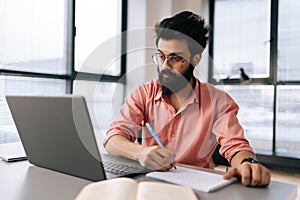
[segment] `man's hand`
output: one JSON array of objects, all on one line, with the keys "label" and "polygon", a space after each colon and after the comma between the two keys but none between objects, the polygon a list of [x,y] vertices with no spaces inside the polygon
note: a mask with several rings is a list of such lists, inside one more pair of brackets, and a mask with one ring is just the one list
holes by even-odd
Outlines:
[{"label": "man's hand", "polygon": [[170,169],[174,165],[175,161],[175,153],[170,151],[166,149],[163,149],[158,146],[154,146],[148,147],[129,141],[129,139],[121,135],[116,135],[111,137],[105,146],[108,153],[115,155],[123,156],[130,159],[138,161],[143,167],[154,170],[166,171]]},{"label": "man's hand", "polygon": [[147,147],[139,154],[138,159],[139,163],[144,167],[149,169],[162,171],[166,171],[173,167],[175,160],[175,153],[170,151],[166,149],[163,149],[158,146],[150,146],[152,147]]},{"label": "man's hand", "polygon": [[235,177],[239,178],[242,184],[246,186],[260,186],[260,187],[269,185],[270,181],[271,175],[270,171],[267,168],[260,164],[256,163],[245,162],[243,163],[237,167],[230,168],[226,174],[223,175],[224,179],[230,179],[231,177]]}]

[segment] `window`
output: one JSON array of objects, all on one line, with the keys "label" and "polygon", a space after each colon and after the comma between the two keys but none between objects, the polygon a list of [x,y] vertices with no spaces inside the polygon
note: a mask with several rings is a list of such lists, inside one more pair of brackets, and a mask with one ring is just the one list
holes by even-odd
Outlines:
[{"label": "window", "polygon": [[300,158],[300,126],[300,99],[299,95],[300,89],[300,85],[294,86],[278,86],[278,102],[276,112],[277,116],[276,137],[276,154],[282,156],[291,157],[295,157]]},{"label": "window", "polygon": [[[121,72],[120,64],[121,44],[120,36],[121,30],[121,5],[119,0],[115,0],[105,1],[105,6],[104,1],[94,0],[85,1],[81,0],[82,1],[76,1],[75,20],[76,29],[75,46],[75,70],[81,72],[104,74],[118,76]],[[96,54],[97,59],[91,58],[92,54]]]},{"label": "window", "polygon": [[299,68],[300,62],[299,58],[300,46],[300,22],[298,19],[300,16],[300,1],[294,0],[290,0],[286,1],[282,0],[279,3],[279,8],[278,31],[278,80],[281,81],[300,81],[300,72]]},{"label": "window", "polygon": [[264,78],[269,77],[269,54],[270,42],[269,44],[270,36],[270,1],[266,0],[254,0],[250,1],[242,0],[216,0],[215,3],[214,30],[214,68],[213,77],[216,79],[235,78],[239,78],[238,69],[243,68],[250,77],[259,78]]},{"label": "window", "polygon": [[238,104],[240,108],[239,110],[238,117],[239,120],[244,129],[245,136],[250,142],[256,153],[271,155],[272,153],[273,123],[273,105],[274,87],[269,85],[245,85],[241,86],[235,85],[226,85],[218,88],[225,90]]},{"label": "window", "polygon": [[[121,31],[126,31],[126,18],[122,18],[122,14],[127,8],[127,0],[123,5],[122,1],[114,0],[105,2],[96,0],[83,1],[63,0],[29,0],[25,1],[19,0],[0,0],[0,143],[14,142],[19,140],[17,132],[5,100],[5,95],[60,95],[68,93],[80,94],[86,97],[95,128],[106,129],[115,116],[113,108],[118,109],[123,102],[123,82],[119,80],[125,74],[125,69],[122,65],[121,49],[123,48],[121,41]],[[84,63],[89,60],[90,56],[99,47],[106,49],[93,65],[86,68]],[[75,33],[73,18],[76,22],[77,34],[74,40]]]},{"label": "window", "polygon": [[[299,135],[300,127],[300,112],[299,107],[300,103],[300,99],[298,94],[300,90],[300,62],[298,58],[298,52],[300,52],[300,23],[298,19],[300,16],[300,2],[296,0],[256,0],[252,1],[240,0],[215,0],[213,3],[214,11],[212,15],[213,23],[213,44],[211,53],[213,58],[212,69],[210,72],[210,79],[212,83],[217,84],[229,93],[236,101],[240,107],[240,111],[238,117],[245,130],[245,134],[257,153],[276,158],[276,165],[284,165],[285,159],[279,160],[283,157],[296,160],[300,159],[300,139]],[[250,76],[251,81],[244,85],[240,80],[241,75],[235,72],[240,68],[244,68],[245,72]],[[294,166],[293,162],[288,165]]]},{"label": "window", "polygon": [[12,70],[53,74],[66,74],[65,59],[65,50],[66,46],[65,39],[65,2],[60,0],[48,0],[44,1],[34,0],[29,0],[25,1],[19,0],[12,1],[6,0],[0,0],[0,68],[3,69]]},{"label": "window", "polygon": [[76,28],[75,45],[75,54],[74,59],[75,71],[77,75],[74,81],[73,88],[73,94],[85,95],[93,123],[95,129],[100,129],[103,134],[115,117],[115,109],[119,109],[123,101],[123,87],[122,78],[124,71],[122,71],[122,58],[121,53],[122,47],[122,27],[126,22],[122,25],[122,20],[126,19],[126,17],[122,19],[122,14],[126,8],[126,3],[118,0],[105,1],[93,0],[86,1],[78,0],[75,6],[75,24]]},{"label": "window", "polygon": [[45,94],[54,95],[66,93],[66,57],[65,53],[66,47],[66,43],[65,32],[66,34],[65,19],[66,12],[65,5],[65,1],[57,0],[44,0],[46,1],[30,0],[25,1],[19,0],[12,1],[6,0],[0,0],[0,111],[0,143],[14,142],[19,140],[16,129],[11,116],[5,99],[5,95],[14,94],[32,94],[41,95]]},{"label": "window", "polygon": [[296,0],[292,0],[286,1],[282,0],[279,1],[278,34],[278,38],[277,79],[278,84],[285,84],[277,86],[277,97],[276,114],[277,118],[276,125],[276,154],[282,156],[300,158],[300,139],[299,135],[300,125],[299,127],[300,112],[299,108],[300,102],[299,94],[300,88],[300,70],[299,66],[300,62],[298,58],[298,53],[300,50],[300,40],[299,36],[300,32],[300,23],[297,19],[300,15],[300,2]]}]

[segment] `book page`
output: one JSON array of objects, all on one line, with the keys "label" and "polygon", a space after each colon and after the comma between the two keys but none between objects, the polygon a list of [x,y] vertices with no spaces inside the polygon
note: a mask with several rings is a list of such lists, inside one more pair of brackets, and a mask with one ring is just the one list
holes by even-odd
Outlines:
[{"label": "book page", "polygon": [[122,199],[131,200],[136,200],[136,193],[138,184],[135,180],[128,178],[115,178],[117,179],[106,180],[93,183],[90,184],[84,187],[76,198],[75,200],[82,200],[101,199],[118,200]]},{"label": "book page", "polygon": [[190,187],[196,190],[202,191],[205,192],[212,192],[225,186],[228,185],[233,182],[237,180],[234,178],[227,180],[223,179],[222,175],[194,169],[192,169],[180,166],[176,166],[178,170],[172,169],[166,172],[151,172],[146,175],[148,177],[157,179],[173,183]]},{"label": "book page", "polygon": [[197,198],[193,190],[190,188],[184,186],[174,185],[166,183],[155,182],[151,182],[147,181],[149,182],[143,182],[139,183],[137,195],[137,200],[165,200],[169,199],[174,200],[197,200]]}]

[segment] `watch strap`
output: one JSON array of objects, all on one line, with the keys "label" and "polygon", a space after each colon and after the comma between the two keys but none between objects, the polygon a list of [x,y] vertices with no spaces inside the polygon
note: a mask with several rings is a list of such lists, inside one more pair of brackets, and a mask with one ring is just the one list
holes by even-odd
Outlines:
[{"label": "watch strap", "polygon": [[249,157],[250,158],[246,158],[241,161],[241,164],[245,162],[254,163],[260,164],[261,163],[253,158]]}]

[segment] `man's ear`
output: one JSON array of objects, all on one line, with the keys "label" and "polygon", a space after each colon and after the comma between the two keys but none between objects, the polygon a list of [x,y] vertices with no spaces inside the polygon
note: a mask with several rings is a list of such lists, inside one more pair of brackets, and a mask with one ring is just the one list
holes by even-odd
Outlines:
[{"label": "man's ear", "polygon": [[199,63],[202,57],[202,54],[196,54],[195,56],[194,54],[193,61],[193,66],[197,66]]}]

